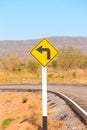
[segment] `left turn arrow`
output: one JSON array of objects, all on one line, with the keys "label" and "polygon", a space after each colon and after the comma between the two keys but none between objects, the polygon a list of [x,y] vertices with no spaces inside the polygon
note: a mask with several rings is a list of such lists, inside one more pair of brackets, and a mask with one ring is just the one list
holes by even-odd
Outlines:
[{"label": "left turn arrow", "polygon": [[43,51],[46,51],[47,53],[47,58],[49,61],[50,57],[50,49],[48,48],[44,48],[41,46],[35,50],[39,51],[37,52],[43,53]]}]

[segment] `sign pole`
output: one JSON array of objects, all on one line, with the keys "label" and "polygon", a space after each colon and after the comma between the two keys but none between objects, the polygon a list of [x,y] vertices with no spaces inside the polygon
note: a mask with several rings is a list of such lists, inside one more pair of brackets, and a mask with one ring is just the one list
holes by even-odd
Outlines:
[{"label": "sign pole", "polygon": [[42,122],[43,127],[42,125],[42,130],[47,130],[47,67],[42,67],[42,115],[43,117],[42,118],[43,122],[42,120],[43,124]]},{"label": "sign pole", "polygon": [[43,119],[42,117],[43,123],[42,121],[43,127],[42,125],[42,130],[47,130],[47,72],[46,68],[47,69],[46,67],[49,62],[58,54],[58,52],[54,46],[45,38],[43,38],[30,52],[33,57],[42,65],[42,113]]}]

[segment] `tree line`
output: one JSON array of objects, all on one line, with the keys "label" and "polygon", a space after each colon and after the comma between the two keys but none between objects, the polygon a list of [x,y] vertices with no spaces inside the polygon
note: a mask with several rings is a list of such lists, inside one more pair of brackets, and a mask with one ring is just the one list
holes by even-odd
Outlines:
[{"label": "tree line", "polygon": [[66,47],[64,48],[59,51],[59,55],[57,59],[52,61],[52,67],[55,68],[59,67],[63,69],[79,68],[83,68],[83,69],[87,68],[87,56],[86,56],[83,54],[78,50],[72,47]]},{"label": "tree line", "polygon": [[[56,59],[51,62],[48,66],[49,66],[55,69],[56,68],[67,69],[76,68],[80,68],[84,69],[87,68],[87,56],[83,55],[80,51],[72,47],[66,47],[62,49],[60,49],[59,54]],[[39,70],[40,64],[36,62],[38,61],[30,60],[22,59],[16,56],[11,56],[7,58],[0,58],[0,70],[2,70],[14,72],[21,72],[26,70],[27,71],[36,73],[34,72],[37,72]]]}]

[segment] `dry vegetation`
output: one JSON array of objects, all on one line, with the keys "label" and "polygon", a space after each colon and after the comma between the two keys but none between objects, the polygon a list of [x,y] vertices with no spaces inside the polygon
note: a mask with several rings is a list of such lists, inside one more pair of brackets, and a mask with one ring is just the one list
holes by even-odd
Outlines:
[{"label": "dry vegetation", "polygon": [[[41,105],[42,103],[41,96],[40,92],[32,93],[34,92],[1,92],[0,95],[0,130],[42,130],[42,105]],[[55,121],[52,119],[48,118],[48,130],[58,130],[58,128],[61,128],[64,124],[64,122],[60,121]],[[50,112],[48,109],[48,115]],[[49,108],[49,106],[47,107]]]},{"label": "dry vegetation", "polygon": [[[48,82],[51,83],[76,83],[87,84],[87,56],[83,55],[82,53],[75,49],[71,47],[67,47],[60,50],[60,53],[57,58],[52,61],[48,66]],[[1,58],[0,61],[0,82],[1,84],[18,83],[16,84],[23,83],[41,83],[41,67],[36,61],[25,59],[20,59],[19,57],[15,56],[11,56],[7,58]]]}]

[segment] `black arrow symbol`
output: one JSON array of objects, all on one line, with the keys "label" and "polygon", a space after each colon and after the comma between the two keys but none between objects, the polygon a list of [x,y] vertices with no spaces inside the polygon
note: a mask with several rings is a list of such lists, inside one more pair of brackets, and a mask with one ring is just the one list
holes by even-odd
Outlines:
[{"label": "black arrow symbol", "polygon": [[50,59],[50,49],[46,48],[42,48],[42,46],[41,46],[35,50],[39,51],[38,52],[42,53],[44,51],[48,52],[47,53],[47,59]]}]

